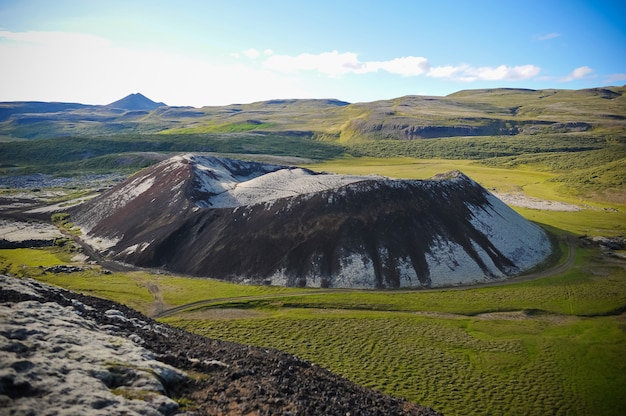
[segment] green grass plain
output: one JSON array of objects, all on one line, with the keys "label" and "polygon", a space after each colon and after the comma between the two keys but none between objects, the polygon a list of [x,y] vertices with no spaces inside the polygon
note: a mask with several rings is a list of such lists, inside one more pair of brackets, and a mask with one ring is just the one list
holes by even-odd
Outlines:
[{"label": "green grass plain", "polygon": [[574,414],[620,415],[626,408],[626,364],[622,359],[626,351],[626,319],[622,312],[626,306],[626,272],[623,264],[606,262],[596,249],[578,249],[574,267],[558,276],[507,285],[479,288],[423,291],[338,291],[331,293],[308,290],[233,285],[225,282],[143,273],[103,274],[96,268],[81,273],[65,274],[44,273],[40,267],[65,263],[67,258],[60,248],[0,250],[0,263],[18,268],[22,274],[77,291],[123,302],[146,312],[154,299],[146,286],[156,283],[170,307],[202,299],[215,299],[213,305],[193,309],[163,321],[207,336],[286,351],[338,373],[360,384],[433,407],[447,414],[506,414],[519,415]]},{"label": "green grass plain", "polygon": [[615,317],[585,318],[539,317],[491,318],[455,316],[420,315],[404,312],[298,309],[289,308],[250,318],[228,319],[201,319],[169,318],[166,322],[208,336],[287,351],[327,368],[363,385],[430,406],[446,414],[501,414],[514,415],[579,414],[620,415],[626,407],[623,388],[625,380],[623,358],[625,337],[623,326]]},{"label": "green grass plain", "polygon": [[[96,267],[80,273],[66,274],[44,273],[42,267],[70,262],[68,255],[60,248],[0,250],[0,267],[6,273],[32,277],[76,291],[115,300],[149,314],[158,296],[167,308],[210,298],[213,302],[161,320],[207,336],[286,351],[334,371],[358,383],[432,407],[445,414],[568,415],[626,415],[626,317],[626,270],[622,261],[604,256],[598,249],[577,247],[575,265],[556,276],[492,287],[420,291],[378,291],[293,289],[236,285],[218,281],[141,272],[104,274]],[[607,199],[590,199],[563,187],[558,170],[524,164],[504,167],[500,160],[495,166],[470,160],[399,158],[345,157],[308,166],[314,169],[341,173],[380,174],[391,177],[422,179],[457,168],[487,188],[580,205],[585,209],[574,213],[516,208],[522,215],[545,226],[558,235],[623,235],[625,206]]]}]

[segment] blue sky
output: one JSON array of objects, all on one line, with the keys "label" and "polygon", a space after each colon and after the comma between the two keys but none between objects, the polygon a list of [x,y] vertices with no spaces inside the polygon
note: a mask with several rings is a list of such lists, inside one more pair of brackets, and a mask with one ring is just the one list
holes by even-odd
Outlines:
[{"label": "blue sky", "polygon": [[107,104],[133,92],[140,92],[152,99],[172,105],[221,105],[279,98],[335,98],[353,102],[387,99],[407,95],[444,95],[464,89],[507,87],[540,89],[545,88],[573,89],[626,84],[626,1],[495,0],[329,1],[256,0],[220,1],[98,0],[56,1],[0,0],[0,101],[36,100]]}]

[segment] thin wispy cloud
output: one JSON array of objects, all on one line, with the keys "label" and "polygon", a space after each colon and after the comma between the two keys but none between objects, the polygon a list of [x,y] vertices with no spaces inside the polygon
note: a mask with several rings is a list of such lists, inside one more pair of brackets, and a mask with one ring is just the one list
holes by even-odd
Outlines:
[{"label": "thin wispy cloud", "polygon": [[359,61],[355,53],[340,53],[336,51],[317,54],[303,53],[295,56],[283,55],[273,55],[263,62],[263,67],[269,69],[279,72],[292,74],[304,71],[313,71],[332,76],[337,76],[349,73],[361,73],[365,72],[363,63]]},{"label": "thin wispy cloud", "polygon": [[541,35],[538,35],[534,38],[537,40],[541,41],[545,41],[553,39],[561,36],[561,34],[560,33],[552,32],[553,33],[549,33]]},{"label": "thin wispy cloud", "polygon": [[253,59],[254,59],[258,58],[261,54],[258,50],[254,49],[250,49],[243,51],[242,54],[248,58]]},{"label": "thin wispy cloud", "polygon": [[615,74],[612,74],[607,77],[605,82],[608,84],[621,83],[626,82],[626,73],[619,73]]},{"label": "thin wispy cloud", "polygon": [[405,76],[418,76],[427,73],[429,69],[429,64],[427,59],[423,57],[409,56],[397,58],[388,61],[368,62],[365,66],[371,71],[377,71],[382,70],[392,74],[395,74]]},{"label": "thin wispy cloud", "polygon": [[270,49],[266,49],[262,52],[254,48],[250,48],[250,49],[245,50],[240,53],[234,53],[230,55],[234,57],[239,57],[242,55],[250,59],[256,59],[262,56],[263,55],[272,55],[273,53],[274,52]]},{"label": "thin wispy cloud", "polygon": [[56,47],[64,45],[71,45],[75,48],[107,47],[111,45],[110,41],[97,36],[87,34],[67,32],[52,32],[36,31],[18,32],[4,31],[0,30],[0,37],[10,41],[19,42],[32,45],[37,45],[49,47]]}]

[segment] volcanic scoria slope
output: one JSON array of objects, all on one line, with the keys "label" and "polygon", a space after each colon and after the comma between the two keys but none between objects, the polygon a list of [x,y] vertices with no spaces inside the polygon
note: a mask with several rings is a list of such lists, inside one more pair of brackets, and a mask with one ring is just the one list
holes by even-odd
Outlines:
[{"label": "volcanic scoria slope", "polygon": [[539,264],[549,255],[551,248],[548,236],[540,227],[524,219],[482,187],[460,172],[452,172],[427,180],[394,180],[378,176],[357,176],[317,173],[306,169],[196,155],[179,155],[144,170],[100,196],[73,210],[71,219],[82,229],[85,240],[110,258],[143,267],[160,268],[180,273],[247,283],[294,286],[372,288],[431,287],[480,283],[510,277]]}]

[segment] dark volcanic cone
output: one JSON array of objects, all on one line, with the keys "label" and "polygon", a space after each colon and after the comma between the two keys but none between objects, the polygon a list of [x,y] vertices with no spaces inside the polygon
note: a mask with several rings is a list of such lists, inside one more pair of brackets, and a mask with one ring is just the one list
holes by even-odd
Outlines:
[{"label": "dark volcanic cone", "polygon": [[428,180],[392,180],[376,176],[354,176],[317,173],[298,168],[188,155],[174,157],[140,173],[101,196],[78,208],[73,214],[73,221],[81,227],[88,241],[115,259],[144,267],[162,267],[175,272],[241,282],[295,286],[372,288],[427,287],[474,283],[509,277],[540,263],[550,252],[549,240],[541,228],[527,221],[479,185],[458,171]]}]

